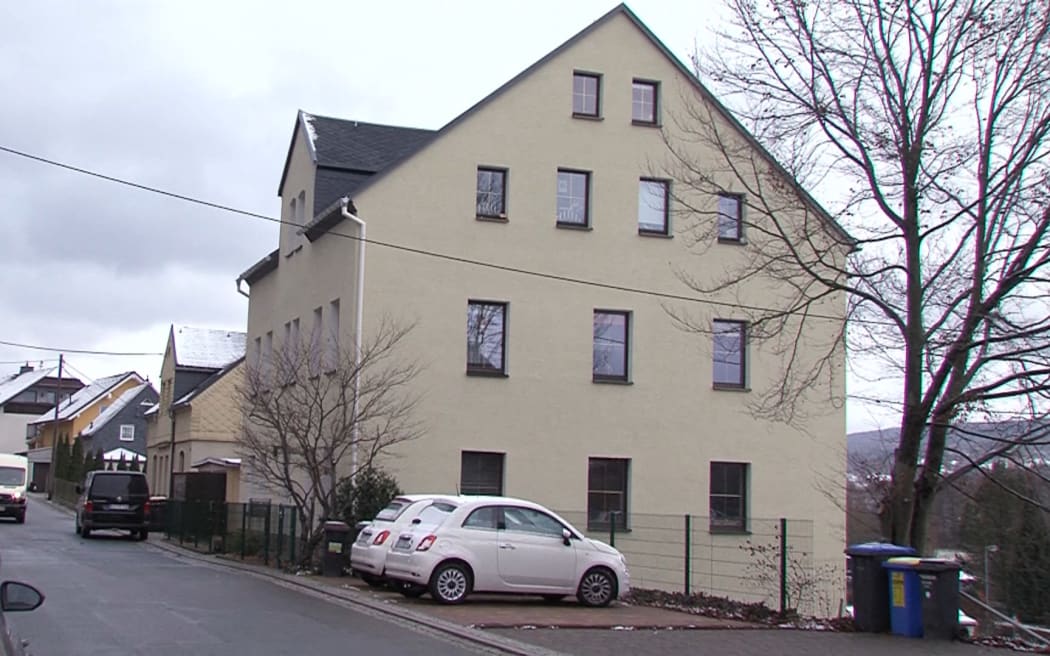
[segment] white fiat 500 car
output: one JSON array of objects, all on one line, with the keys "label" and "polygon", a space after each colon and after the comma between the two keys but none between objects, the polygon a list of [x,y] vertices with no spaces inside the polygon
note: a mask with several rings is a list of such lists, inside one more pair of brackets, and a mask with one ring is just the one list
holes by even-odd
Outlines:
[{"label": "white fiat 500 car", "polygon": [[407,596],[418,596],[427,591],[439,603],[452,604],[461,602],[472,592],[534,594],[553,601],[572,594],[586,606],[604,606],[630,591],[630,581],[625,559],[618,550],[602,542],[587,538],[566,521],[545,507],[528,501],[504,497],[463,497],[460,503],[446,512],[434,505],[412,520],[406,530],[400,533],[387,556],[386,577],[402,584],[400,590]]},{"label": "white fiat 500 car", "polygon": [[450,510],[457,502],[454,496],[433,494],[397,496],[370,522],[363,526],[351,548],[351,569],[370,586],[379,587],[386,583],[384,572],[387,554],[402,529],[424,509],[439,501]]}]

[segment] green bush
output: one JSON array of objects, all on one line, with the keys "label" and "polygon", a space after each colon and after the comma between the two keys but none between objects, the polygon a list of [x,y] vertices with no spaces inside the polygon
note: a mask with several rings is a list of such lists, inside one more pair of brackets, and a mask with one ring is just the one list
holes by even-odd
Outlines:
[{"label": "green bush", "polygon": [[337,506],[341,519],[353,527],[360,521],[370,520],[395,497],[403,493],[394,477],[380,468],[372,467],[359,471],[355,480],[349,479],[342,481],[337,493]]}]

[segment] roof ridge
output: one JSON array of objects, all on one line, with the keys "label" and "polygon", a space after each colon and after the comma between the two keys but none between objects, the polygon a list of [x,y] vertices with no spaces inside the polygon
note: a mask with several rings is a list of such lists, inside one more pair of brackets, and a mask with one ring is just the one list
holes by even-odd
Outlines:
[{"label": "roof ridge", "polygon": [[425,132],[437,132],[437,129],[416,127],[386,123],[379,123],[335,116],[318,114],[304,110],[300,110],[303,116],[308,116],[313,118],[317,118],[372,127],[382,127],[406,130],[411,130]]}]

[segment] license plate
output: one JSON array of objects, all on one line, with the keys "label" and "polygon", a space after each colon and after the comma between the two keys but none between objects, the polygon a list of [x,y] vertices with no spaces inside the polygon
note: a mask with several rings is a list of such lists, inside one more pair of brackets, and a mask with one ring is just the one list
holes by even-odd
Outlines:
[{"label": "license plate", "polygon": [[357,540],[358,544],[366,544],[369,540],[372,534],[367,532],[362,532]]},{"label": "license plate", "polygon": [[109,504],[108,508],[109,510],[126,511],[130,509],[129,504]]},{"label": "license plate", "polygon": [[409,549],[411,542],[411,536],[403,536],[399,538],[396,546],[400,549]]}]

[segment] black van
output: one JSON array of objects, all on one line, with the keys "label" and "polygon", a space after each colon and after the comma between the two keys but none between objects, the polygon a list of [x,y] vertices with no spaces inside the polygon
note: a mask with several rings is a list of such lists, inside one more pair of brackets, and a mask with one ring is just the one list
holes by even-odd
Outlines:
[{"label": "black van", "polygon": [[125,529],[140,540],[148,539],[149,523],[149,490],[145,474],[140,472],[99,470],[88,473],[82,486],[76,486],[79,497],[76,510],[76,533],[87,539],[93,529]]}]

